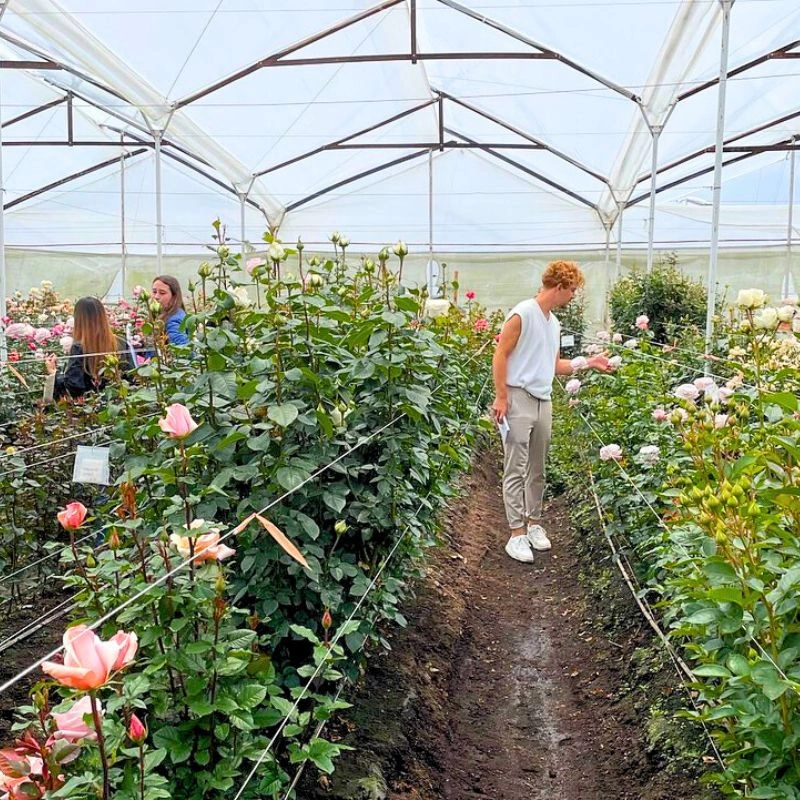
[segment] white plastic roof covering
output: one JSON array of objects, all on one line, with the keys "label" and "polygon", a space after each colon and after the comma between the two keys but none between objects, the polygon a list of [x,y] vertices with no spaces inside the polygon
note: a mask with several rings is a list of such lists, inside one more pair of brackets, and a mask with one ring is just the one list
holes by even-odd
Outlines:
[{"label": "white plastic roof covering", "polygon": [[[485,0],[461,3],[445,0],[106,0],[6,0],[0,22],[0,60],[50,63],[57,68],[0,69],[6,243],[10,246],[115,251],[123,238],[120,138],[124,132],[124,237],[128,251],[152,252],[156,238],[154,136],[163,131],[163,233],[167,250],[182,251],[209,241],[209,221],[220,215],[234,240],[240,238],[240,198],[246,194],[245,238],[257,242],[268,223],[285,239],[324,241],[333,228],[347,232],[355,244],[380,245],[398,238],[426,247],[431,223],[434,249],[532,248],[603,245],[608,227],[615,242],[618,203],[645,197],[623,213],[623,243],[646,244],[652,126],[666,122],[659,148],[659,166],[714,146],[717,86],[677,99],[719,75],[721,10],[719,0]],[[736,0],[731,13],[730,70],[782,48],[785,54],[729,77],[726,139],[780,121],[734,142],[738,146],[786,143],[800,130],[800,6],[796,0]],[[724,171],[721,243],[785,241],[790,193],[787,149],[741,158]],[[706,171],[658,194],[655,241],[671,246],[709,240],[712,151],[661,173],[657,186]],[[426,103],[423,107],[349,141],[378,147],[329,149],[277,169],[272,168]],[[25,200],[30,193],[101,164],[105,165]],[[526,58],[451,57],[464,54],[528,54]],[[435,150],[443,110],[443,141],[462,145]],[[415,64],[399,54],[409,54],[415,32],[419,57]],[[72,109],[71,147],[56,144],[68,140],[68,104]],[[65,101],[10,124],[18,117],[59,100]],[[535,140],[552,149],[519,149]],[[495,145],[491,152],[463,146]],[[749,154],[725,153],[726,162]]]}]

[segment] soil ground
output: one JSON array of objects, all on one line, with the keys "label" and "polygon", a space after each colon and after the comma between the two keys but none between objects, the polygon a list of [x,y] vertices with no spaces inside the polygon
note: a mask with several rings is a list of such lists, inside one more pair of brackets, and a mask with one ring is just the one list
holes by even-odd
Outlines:
[{"label": "soil ground", "polygon": [[[406,614],[410,627],[392,637],[392,651],[373,659],[339,733],[355,750],[341,757],[332,778],[307,775],[298,798],[355,798],[371,800],[691,800],[707,797],[696,778],[703,769],[702,741],[689,762],[675,758],[665,737],[663,747],[654,741],[653,732],[671,729],[669,716],[652,712],[664,702],[682,704],[675,674],[652,667],[663,663],[626,588],[602,551],[593,553],[572,529],[564,500],[550,502],[545,518],[554,549],[527,565],[510,560],[504,552],[506,526],[499,484],[499,457],[495,454],[479,463],[463,487],[463,501],[447,515],[446,544],[436,554],[426,582]],[[584,574],[594,575],[604,586],[592,589]]]}]

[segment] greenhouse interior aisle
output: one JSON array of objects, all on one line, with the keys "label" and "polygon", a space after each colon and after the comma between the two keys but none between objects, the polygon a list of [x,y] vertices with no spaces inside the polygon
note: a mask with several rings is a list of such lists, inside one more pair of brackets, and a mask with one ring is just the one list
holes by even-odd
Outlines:
[{"label": "greenhouse interior aisle", "polygon": [[342,757],[332,781],[314,797],[390,799],[395,800],[546,800],[670,800],[707,797],[694,776],[666,768],[662,755],[645,734],[647,709],[654,701],[653,694],[669,697],[678,691],[674,672],[656,669],[648,686],[639,685],[636,673],[651,671],[646,657],[658,661],[658,651],[611,561],[598,551],[595,568],[581,562],[593,554],[577,552],[579,534],[572,529],[564,499],[553,500],[548,507],[548,527],[554,547],[531,565],[512,562],[503,552],[505,521],[499,484],[500,458],[495,452],[467,479],[462,500],[448,516],[449,544],[438,552],[424,589],[407,613],[411,625],[392,639],[393,651],[376,659],[347,717],[345,741],[358,749]]}]

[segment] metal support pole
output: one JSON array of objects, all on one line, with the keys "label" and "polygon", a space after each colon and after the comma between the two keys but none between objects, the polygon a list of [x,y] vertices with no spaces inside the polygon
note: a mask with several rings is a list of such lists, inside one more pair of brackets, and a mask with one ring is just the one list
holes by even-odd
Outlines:
[{"label": "metal support pole", "polygon": [[120,147],[121,151],[120,162],[120,203],[121,247],[121,294],[124,298],[126,292],[127,278],[127,255],[126,232],[126,207],[125,202],[126,198],[125,171],[124,135],[120,135]]},{"label": "metal support pole", "polygon": [[[725,125],[725,110],[730,24],[730,13],[734,0],[719,0],[723,12],[721,40],[720,75],[718,90],[718,105],[715,150],[715,157],[712,200],[712,221],[707,293],[707,309],[705,339],[705,352],[710,353],[713,335],[716,304],[716,290],[718,258],[722,163]],[[705,370],[706,375],[710,372],[710,362],[706,359]]]},{"label": "metal support pole", "polygon": [[433,193],[433,150],[430,150],[428,162],[429,170],[429,183],[428,187],[429,193],[429,258],[433,260],[433,218],[434,214]]},{"label": "metal support pole", "polygon": [[[5,248],[4,212],[5,198],[5,190],[3,172],[2,145],[2,128],[0,124],[0,317],[5,318],[7,314],[7,307],[6,303],[7,291]],[[7,344],[3,325],[0,329],[0,360],[5,361],[7,357]],[[2,114],[2,96],[0,92],[0,117]],[[2,82],[2,70],[0,70],[0,85]]]},{"label": "metal support pole", "polygon": [[[794,290],[792,278],[792,250],[793,228],[793,212],[795,177],[795,150],[790,150],[790,175],[789,180],[788,203],[787,244],[787,253],[785,270],[782,288],[782,295],[781,299],[789,299]],[[791,141],[794,143],[794,136]]]},{"label": "metal support pole", "polygon": [[605,307],[603,315],[604,321],[607,328],[607,322],[609,315],[609,300],[611,284],[609,271],[610,269],[610,246],[611,230],[613,226],[613,222],[604,222],[605,232],[604,274],[605,288],[604,296],[605,298]]},{"label": "metal support pole", "polygon": [[656,184],[656,179],[658,163],[658,148],[660,136],[663,129],[663,125],[650,126],[652,141],[652,154],[651,185],[649,209],[648,232],[648,244],[646,270],[648,274],[652,271],[653,261],[653,249],[655,218]]},{"label": "metal support pole", "polygon": [[625,208],[625,204],[620,202],[618,205],[618,228],[616,248],[615,282],[620,278],[622,265],[622,249],[623,227],[623,213]]},{"label": "metal support pole", "polygon": [[157,270],[160,275],[163,271],[163,239],[162,216],[162,192],[161,169],[161,148],[163,131],[154,131],[155,152],[156,210],[156,220]]},{"label": "metal support pole", "polygon": [[247,249],[246,236],[246,212],[247,192],[239,193],[240,205],[240,220],[241,256],[241,261],[240,268],[244,271],[246,264]]}]

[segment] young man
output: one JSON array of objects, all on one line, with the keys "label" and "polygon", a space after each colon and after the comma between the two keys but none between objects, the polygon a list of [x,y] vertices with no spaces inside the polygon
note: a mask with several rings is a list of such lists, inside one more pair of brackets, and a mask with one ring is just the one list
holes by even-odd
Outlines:
[{"label": "young man", "polygon": [[536,296],[516,305],[506,318],[493,359],[493,374],[496,394],[492,407],[497,423],[502,426],[505,420],[508,426],[504,439],[503,497],[511,535],[505,549],[509,556],[519,561],[530,562],[534,560],[532,549],[549,551],[551,544],[541,523],[545,464],[551,433],[551,390],[554,376],[572,374],[580,368],[593,368],[606,372],[610,365],[605,355],[569,360],[560,358],[560,325],[552,310],[569,304],[585,278],[575,262],[555,261],[548,265],[542,277],[542,287]]}]

